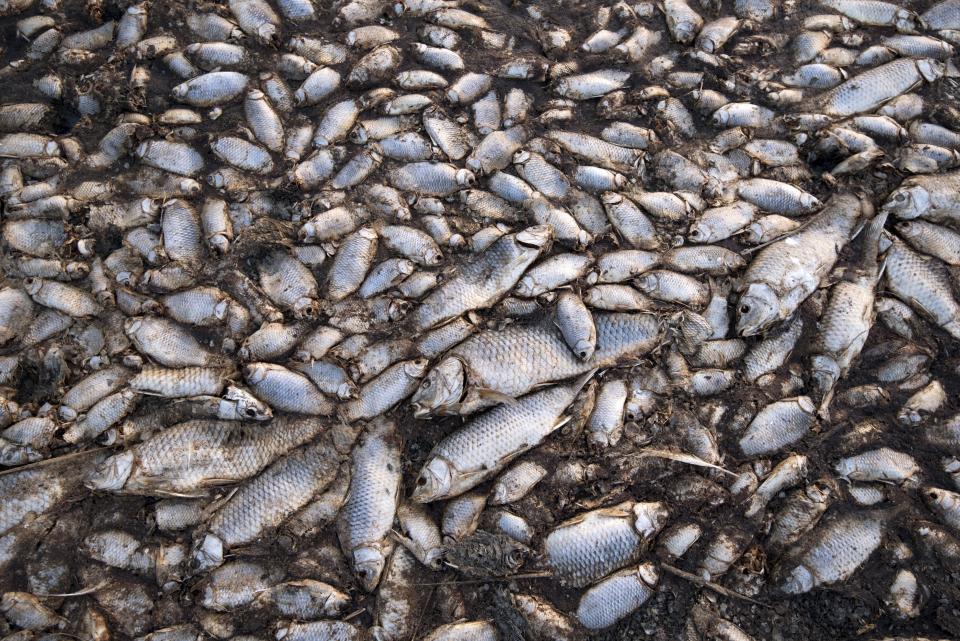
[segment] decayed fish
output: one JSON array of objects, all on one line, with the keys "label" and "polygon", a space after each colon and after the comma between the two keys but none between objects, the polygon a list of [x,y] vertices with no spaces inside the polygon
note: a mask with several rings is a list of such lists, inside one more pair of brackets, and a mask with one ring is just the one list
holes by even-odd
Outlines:
[{"label": "decayed fish", "polygon": [[435,446],[418,478],[412,496],[415,501],[427,502],[459,495],[498,473],[513,459],[535,446],[566,422],[559,418],[594,373],[590,371],[571,385],[560,385],[528,395],[513,402],[499,406],[475,418],[466,425],[441,441]]},{"label": "decayed fish", "polygon": [[548,248],[552,235],[551,228],[539,225],[499,239],[477,259],[460,267],[452,277],[426,297],[414,313],[414,322],[417,330],[422,331],[471,310],[489,307],[514,286],[529,266]]},{"label": "decayed fish", "polygon": [[822,113],[832,116],[844,117],[872,111],[886,102],[908,92],[925,81],[932,82],[944,74],[944,65],[932,59],[899,59],[877,67],[857,75],[814,100],[814,109],[820,109]]},{"label": "decayed fish", "polygon": [[868,202],[851,194],[837,194],[830,199],[823,210],[812,219],[803,229],[764,248],[750,264],[737,287],[741,293],[737,306],[737,332],[744,336],[751,336],[766,330],[776,323],[789,317],[806,298],[818,287],[837,259],[839,252],[848,241],[855,226],[871,209]]},{"label": "decayed fish", "polygon": [[103,457],[91,456],[88,460],[79,463],[64,461],[59,464],[48,465],[41,467],[16,471],[0,476],[0,493],[6,499],[0,503],[0,534],[4,534],[28,520],[44,514],[55,507],[80,485],[83,479]]},{"label": "decayed fish", "polygon": [[596,314],[597,347],[591,359],[582,360],[570,350],[558,329],[551,324],[545,323],[524,326],[512,325],[503,330],[482,332],[468,339],[450,351],[448,356],[429,372],[412,399],[415,415],[422,416],[432,413],[455,413],[468,414],[501,401],[505,397],[518,397],[540,384],[574,377],[594,368],[610,366],[625,358],[638,357],[651,349],[658,339],[660,330],[656,317],[648,314]]},{"label": "decayed fish", "polygon": [[557,526],[546,538],[544,545],[546,563],[563,582],[575,587],[584,586],[610,573],[638,560],[646,545],[664,525],[669,512],[663,503],[640,503],[632,501],[626,501],[617,505],[584,513]]},{"label": "decayed fish", "polygon": [[179,424],[162,431],[145,441],[109,458],[87,477],[85,483],[91,489],[125,493],[155,495],[203,495],[208,488],[249,478],[287,452],[313,438],[323,430],[325,424],[316,418],[277,417],[270,425],[241,423],[233,421],[197,420]]},{"label": "decayed fish", "polygon": [[373,591],[379,582],[386,560],[388,545],[387,536],[393,523],[399,499],[401,473],[399,444],[394,423],[386,419],[378,419],[369,426],[353,451],[350,490],[337,522],[337,530],[341,548],[351,563],[360,585],[367,591]]},{"label": "decayed fish", "polygon": [[635,611],[654,594],[660,576],[652,563],[644,563],[636,567],[615,573],[584,592],[577,609],[577,617],[583,626],[590,630],[606,628]]},{"label": "decayed fish", "polygon": [[[333,437],[328,433],[315,442],[288,453],[258,476],[245,484],[210,518],[208,529],[197,555],[200,567],[208,567],[222,563],[224,549],[249,543],[261,537],[268,529],[277,527],[333,481],[343,455],[336,448]],[[341,447],[350,442],[350,438],[344,438]]]},{"label": "decayed fish", "polygon": [[842,378],[846,376],[854,360],[858,357],[873,324],[875,292],[880,269],[877,256],[879,250],[880,236],[887,216],[884,211],[868,224],[863,240],[863,253],[859,264],[854,272],[835,285],[831,292],[829,301],[820,319],[817,337],[812,348],[811,365],[812,375],[821,399],[820,409],[823,413],[830,403],[835,385]]},{"label": "decayed fish", "polygon": [[824,523],[808,535],[809,541],[807,545],[800,544],[801,550],[781,563],[782,579],[778,587],[787,594],[801,594],[821,586],[834,584],[848,578],[860,568],[881,544],[888,515],[883,512],[860,512],[854,511]]},{"label": "decayed fish", "polygon": [[915,252],[898,240],[894,240],[885,254],[885,279],[891,292],[929,318],[955,338],[960,338],[960,304],[957,300],[945,266],[934,259],[927,258]]}]

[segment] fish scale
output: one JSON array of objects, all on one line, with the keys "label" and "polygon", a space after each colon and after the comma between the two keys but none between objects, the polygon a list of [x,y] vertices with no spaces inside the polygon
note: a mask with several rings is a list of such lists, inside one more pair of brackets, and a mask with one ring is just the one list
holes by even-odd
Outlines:
[{"label": "fish scale", "polygon": [[341,455],[323,438],[319,443],[308,445],[289,453],[239,489],[231,499],[210,518],[209,532],[219,538],[223,545],[230,547],[253,542],[269,529],[277,527],[333,481]]},{"label": "fish scale", "polygon": [[[47,635],[168,641],[219,639],[439,641],[642,637],[750,639],[854,638],[865,621],[843,595],[871,591],[887,616],[871,619],[890,639],[929,637],[926,613],[952,632],[952,592],[938,588],[960,556],[960,418],[954,405],[960,253],[960,124],[954,51],[960,44],[960,0],[762,0],[569,3],[444,0],[231,0],[221,3],[78,0],[0,0],[0,16],[12,40],[0,44],[0,210],[0,636]],[[723,583],[722,604],[698,588],[702,580]]]},{"label": "fish scale", "polygon": [[547,536],[544,545],[548,565],[564,583],[576,587],[587,585],[612,572],[638,560],[643,552],[645,540],[659,530],[666,515],[662,504],[639,504],[632,501],[626,501],[618,505],[589,512],[559,525]]},{"label": "fish scale", "polygon": [[[459,412],[466,414],[493,404],[480,390],[492,390],[503,395],[518,397],[542,383],[574,377],[596,367],[606,367],[628,357],[639,357],[654,346],[659,336],[659,325],[654,315],[638,314],[596,314],[595,319],[597,335],[596,350],[590,359],[581,360],[570,350],[558,329],[551,324],[512,325],[499,332],[481,332],[450,351],[447,361],[454,359],[462,364],[468,387],[464,399],[459,402]],[[417,412],[427,412],[445,408],[446,403],[434,403],[434,391],[422,385],[412,400]],[[434,379],[443,375],[435,369],[426,378],[435,389]],[[522,371],[514,366],[518,362],[523,363]]]},{"label": "fish scale", "polygon": [[198,420],[185,422],[167,429],[127,451],[113,456],[86,480],[89,487],[121,492],[152,494],[203,493],[207,487],[253,476],[278,457],[317,435],[325,425],[318,420],[282,418],[280,424],[267,427],[226,421]]}]

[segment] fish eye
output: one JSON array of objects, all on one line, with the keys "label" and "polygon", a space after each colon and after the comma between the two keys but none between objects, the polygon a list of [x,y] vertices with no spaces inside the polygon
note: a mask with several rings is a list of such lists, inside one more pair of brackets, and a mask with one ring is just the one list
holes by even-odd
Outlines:
[{"label": "fish eye", "polygon": [[431,382],[428,378],[426,381],[425,379],[422,385],[424,389],[429,389],[431,386]]},{"label": "fish eye", "polygon": [[245,414],[250,417],[251,417],[255,416],[256,412],[253,408],[248,408],[245,410]]},{"label": "fish eye", "polygon": [[417,486],[421,486],[421,487],[425,485],[427,481],[425,477],[423,476],[419,476],[416,482]]}]

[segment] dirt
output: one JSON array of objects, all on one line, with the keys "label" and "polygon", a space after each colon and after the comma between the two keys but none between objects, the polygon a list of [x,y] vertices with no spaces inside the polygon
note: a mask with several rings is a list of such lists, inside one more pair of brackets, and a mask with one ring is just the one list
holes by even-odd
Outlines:
[{"label": "dirt", "polygon": [[[740,524],[754,535],[747,561],[737,565],[718,582],[734,590],[761,586],[749,600],[725,596],[664,571],[655,597],[617,625],[588,637],[597,640],[647,639],[662,641],[686,638],[691,609],[704,602],[758,640],[783,641],[879,639],[889,635],[960,638],[960,574],[915,544],[916,519],[933,519],[915,491],[890,487],[884,508],[899,511],[882,547],[850,582],[790,599],[776,593],[757,571],[775,563],[762,553],[765,523],[746,522],[727,491],[678,500],[670,485],[683,473],[718,481],[714,475],[692,471],[680,464],[631,457],[645,442],[628,440],[611,453],[586,449],[582,439],[561,435],[529,456],[552,470],[568,458],[599,464],[601,475],[576,487],[561,488],[546,480],[512,509],[526,517],[539,536],[531,546],[536,550],[552,526],[589,508],[627,499],[668,502],[672,522],[699,522],[705,529],[703,538],[684,558],[673,563],[680,569],[694,574],[700,554],[720,526]],[[51,516],[51,529],[0,575],[0,591],[30,590],[30,577],[53,568],[67,569],[55,585],[63,593],[85,588],[79,569],[90,563],[77,553],[77,540],[93,528],[121,527],[150,545],[169,538],[151,529],[146,518],[156,498],[82,493],[75,495]],[[137,99],[126,83],[136,60],[120,55],[100,66],[59,69],[51,62],[1,76],[4,103],[35,99],[31,83],[51,70],[63,72],[66,89],[49,131],[76,138],[88,152]],[[899,426],[895,413],[912,392],[891,389],[888,405],[841,412],[793,448],[810,456],[810,480],[829,475],[844,432],[867,417],[881,420],[888,428],[883,445],[912,454],[920,462],[925,482],[941,487],[953,487],[940,465],[943,453],[924,444],[917,427]],[[436,582],[461,582],[469,618],[502,618],[506,634],[524,634],[501,590],[540,594],[564,612],[574,612],[581,591],[564,588],[549,578],[480,580],[449,570],[435,574],[426,589],[432,594],[419,628],[425,632],[443,621],[436,608]],[[404,403],[394,414],[404,440],[404,487],[410,488],[434,444],[463,423],[458,417],[421,422]],[[242,552],[295,576],[302,572],[300,561],[322,545],[337,545],[332,527],[306,540],[282,530]],[[918,340],[935,354],[930,374],[945,386],[950,404],[940,412],[946,417],[960,409],[960,348],[937,329]],[[924,588],[920,615],[908,621],[896,618],[884,602],[891,579],[900,566],[913,570]],[[187,578],[174,595],[158,596],[153,613],[155,627],[196,620],[200,608],[194,604],[204,577]],[[484,0],[485,15],[495,28],[517,36],[516,52],[537,51],[528,36],[527,3]],[[55,396],[60,383],[39,361],[27,360],[14,398],[28,407]],[[742,404],[769,401],[763,391],[739,386],[718,398],[729,409],[718,427],[727,470],[739,467],[729,419]],[[591,33],[596,4],[550,1],[538,5],[574,33],[574,43]],[[150,7],[150,36],[164,31],[190,43],[183,21],[193,2],[154,2]],[[903,179],[891,166],[882,163],[869,172],[840,180],[840,186],[870,194],[877,203]],[[637,428],[643,437],[666,440],[671,406],[684,406],[695,412],[711,402],[677,393],[658,402],[658,414]],[[160,60],[140,62],[152,73],[147,109],[154,114],[175,106],[168,92],[175,82]],[[21,58],[28,44],[16,36],[16,17],[0,19],[0,63]],[[466,33],[461,48],[469,69],[493,68],[510,56],[479,47]],[[232,621],[235,632],[272,636],[273,619],[244,609]],[[80,2],[66,0],[57,26],[69,33],[94,26]],[[816,312],[809,303],[802,310],[806,327],[790,363],[806,364],[807,346],[816,329]],[[94,117],[82,117],[71,103],[78,92],[92,92],[102,99],[103,111]],[[920,91],[931,105],[955,101],[959,94],[952,80]],[[820,10],[806,2],[790,16],[763,29],[794,33],[804,17]],[[594,101],[582,106],[576,128],[596,134],[604,125]],[[371,624],[375,597],[354,591],[355,623]],[[713,88],[748,71],[730,59],[704,83]],[[331,25],[334,12],[324,7],[317,22],[301,28],[338,39],[344,34]],[[221,132],[242,124],[242,105],[226,106],[215,128]],[[840,389],[875,381],[870,364],[863,364],[844,381]],[[403,30],[403,40],[413,39],[422,21],[385,18],[383,23]],[[279,52],[246,40],[259,70]],[[542,106],[550,97],[547,81],[520,83]],[[784,52],[746,63],[764,68],[789,66],[788,55]],[[301,113],[316,121],[330,103],[358,92],[346,90]],[[662,131],[649,103],[643,106],[633,123]],[[898,339],[878,323],[871,334],[866,349]],[[301,196],[283,187],[273,192],[288,214]],[[604,55],[578,55],[584,70],[604,67],[610,60]],[[890,552],[898,541],[914,550],[913,559],[896,563]],[[834,188],[817,179],[803,186],[824,200]],[[98,253],[119,248],[122,240],[119,234],[99,238]],[[659,353],[603,375],[622,375],[637,365],[659,363]],[[125,4],[104,2],[104,19],[119,18]],[[115,569],[112,575],[156,589],[148,579]],[[636,64],[631,90],[653,83]],[[720,11],[696,7],[705,18],[733,13],[726,0]],[[810,167],[816,177],[836,162],[824,157]],[[841,265],[858,255],[858,241],[844,249]],[[596,255],[615,245],[605,238],[592,250]],[[349,584],[341,568],[329,567],[323,570]],[[532,558],[521,572],[541,569],[541,559]],[[711,131],[704,117],[693,112],[700,131]],[[867,34],[874,40],[893,31],[873,28]],[[859,509],[838,500],[831,512]],[[702,69],[681,56],[678,69]],[[666,34],[654,56],[673,47]],[[253,276],[251,255],[239,267]],[[427,507],[439,521],[442,508],[434,503]],[[418,68],[408,56],[400,70]],[[747,93],[742,99],[761,100],[759,92]],[[497,80],[500,89],[519,85]],[[567,157],[563,166],[570,171],[575,163]],[[723,244],[741,250],[734,240]],[[490,313],[490,324],[502,321]],[[226,263],[209,266],[211,273]],[[115,629],[114,639],[126,637]],[[189,533],[178,536],[189,543]],[[375,340],[391,334],[373,334]]]}]

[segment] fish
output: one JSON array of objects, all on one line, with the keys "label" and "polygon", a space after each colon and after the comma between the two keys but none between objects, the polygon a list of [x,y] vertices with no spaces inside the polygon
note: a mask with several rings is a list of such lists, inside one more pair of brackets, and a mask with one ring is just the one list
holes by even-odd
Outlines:
[{"label": "fish", "polygon": [[387,538],[398,507],[401,477],[400,457],[395,424],[386,418],[371,423],[360,437],[360,441],[351,454],[351,478],[346,500],[337,521],[337,531],[340,544],[364,590],[372,592],[380,581],[386,561]]},{"label": "fish", "polygon": [[801,230],[764,248],[751,262],[736,287],[740,294],[737,306],[737,332],[743,336],[752,336],[791,316],[800,304],[819,286],[821,281],[837,260],[839,250],[847,243],[854,228],[870,205],[852,194],[837,194],[828,201],[823,209]]},{"label": "fish", "polygon": [[473,488],[505,467],[510,461],[532,448],[564,424],[560,416],[573,401],[575,396],[596,371],[592,369],[570,385],[560,385],[530,394],[511,403],[498,406],[479,416],[437,444],[432,451],[417,480],[411,498],[415,501],[423,503],[459,495]]},{"label": "fish", "polygon": [[[614,314],[595,314],[597,334],[597,347],[591,359],[581,360],[569,349],[557,328],[545,323],[508,327],[501,331],[480,332],[451,350],[443,360],[429,372],[412,398],[411,404],[416,415],[425,416],[431,413],[453,413],[468,414],[493,404],[504,396],[516,398],[540,384],[577,376],[593,368],[609,366],[624,358],[636,358],[650,350],[659,338],[660,329],[656,317],[648,314]],[[525,362],[522,376],[512,364]]]}]

